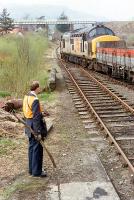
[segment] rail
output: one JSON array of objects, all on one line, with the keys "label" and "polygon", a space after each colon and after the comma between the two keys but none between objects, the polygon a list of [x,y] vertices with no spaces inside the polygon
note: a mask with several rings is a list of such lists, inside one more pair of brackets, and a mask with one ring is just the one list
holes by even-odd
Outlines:
[{"label": "rail", "polygon": [[[114,137],[109,130],[95,110],[92,105],[87,98],[80,87],[79,86],[77,82],[74,77],[66,66],[61,59],[59,59],[62,65],[69,76],[70,79],[76,87],[79,93],[86,103],[87,106],[91,111],[94,115],[98,122],[98,123],[105,132],[108,135],[115,146],[120,154],[121,154],[124,160],[131,170],[134,176],[134,167],[131,163],[129,159],[123,151]],[[126,110],[133,114],[134,114],[134,109],[127,104],[127,103],[122,100],[115,94],[109,90],[106,86],[101,83],[91,75],[85,70],[82,67],[81,69],[83,72],[84,73],[104,91],[108,94],[115,100],[119,102]]]}]

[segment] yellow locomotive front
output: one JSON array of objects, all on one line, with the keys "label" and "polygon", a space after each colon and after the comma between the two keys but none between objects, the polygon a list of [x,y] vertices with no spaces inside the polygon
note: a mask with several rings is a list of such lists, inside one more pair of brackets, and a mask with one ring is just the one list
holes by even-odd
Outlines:
[{"label": "yellow locomotive front", "polygon": [[87,35],[88,49],[88,56],[92,61],[92,59],[96,59],[96,48],[99,47],[99,43],[104,42],[110,41],[108,42],[115,41],[119,41],[120,39],[119,37],[115,36],[114,32],[110,29],[105,26],[101,25],[96,26],[95,28],[91,29]]}]

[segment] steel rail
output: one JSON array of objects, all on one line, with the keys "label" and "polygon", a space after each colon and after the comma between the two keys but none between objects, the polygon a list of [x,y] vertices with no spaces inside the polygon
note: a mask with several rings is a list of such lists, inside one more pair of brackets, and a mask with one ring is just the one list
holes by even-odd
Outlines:
[{"label": "steel rail", "polygon": [[[62,63],[62,64],[64,67],[67,73],[69,74],[70,78],[73,82],[78,90],[80,94],[83,98],[91,110],[93,114],[94,114],[96,118],[99,122],[99,123],[104,130],[107,135],[109,135],[110,138],[120,153],[127,164],[131,170],[134,176],[134,167],[129,160],[123,151],[114,138],[108,129],[103,122],[99,116],[96,112],[95,110],[84,94],[81,89],[78,85],[75,79],[71,73],[69,71],[66,66]],[[109,93],[110,94],[118,100],[119,100],[120,103],[126,106],[128,108],[126,109],[132,110],[130,111],[134,113],[134,110],[124,102],[122,103],[122,99],[121,101],[119,97],[118,97],[109,90],[104,86],[100,83],[99,84],[103,89],[105,88]],[[97,83],[98,82],[95,78],[90,75],[89,76],[90,78]],[[88,74],[85,70],[84,71],[82,67],[82,70]]]},{"label": "steel rail", "polygon": [[126,82],[123,80],[118,80],[115,78],[105,74],[102,74],[96,71],[93,71],[89,70],[89,72],[93,73],[93,74],[101,76],[102,78],[106,78],[110,80],[112,82],[118,84],[122,86],[124,86],[129,89],[132,90],[134,90],[134,84],[129,84],[131,83]]},{"label": "steel rail", "polygon": [[134,109],[122,100],[115,94],[112,92],[105,86],[95,78],[91,75],[85,70],[81,67],[80,67],[82,71],[83,69],[84,74],[85,72],[87,76],[88,74],[88,77],[92,79],[93,81],[97,83],[97,85],[98,85],[109,94],[115,99],[122,104],[122,105],[125,109],[129,111],[133,114],[134,114]]}]

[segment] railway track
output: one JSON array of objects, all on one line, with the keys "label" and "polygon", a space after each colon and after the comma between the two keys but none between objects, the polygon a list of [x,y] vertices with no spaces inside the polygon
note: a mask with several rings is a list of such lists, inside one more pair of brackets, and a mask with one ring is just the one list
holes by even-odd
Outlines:
[{"label": "railway track", "polygon": [[134,173],[134,116],[134,112],[133,105],[118,93],[107,88],[106,84],[102,84],[102,81],[100,82],[92,75],[81,67],[76,67],[72,64],[66,63],[60,60],[60,64],[65,72],[65,77],[66,83],[70,93],[73,95],[73,100],[77,109],[78,109],[80,116],[84,123],[86,128],[94,127],[93,123],[95,122],[97,127],[99,127],[112,144],[113,143],[116,148],[118,152],[122,157],[125,162],[123,163],[130,168],[133,177]]},{"label": "railway track", "polygon": [[123,80],[119,80],[108,75],[100,73],[101,72],[97,72],[92,70],[88,70],[92,75],[92,73],[97,77],[95,78],[100,77],[101,77],[103,81],[104,80],[108,82],[114,83],[120,85],[121,85],[129,89],[134,90],[134,84],[129,84],[131,83],[126,82]]}]

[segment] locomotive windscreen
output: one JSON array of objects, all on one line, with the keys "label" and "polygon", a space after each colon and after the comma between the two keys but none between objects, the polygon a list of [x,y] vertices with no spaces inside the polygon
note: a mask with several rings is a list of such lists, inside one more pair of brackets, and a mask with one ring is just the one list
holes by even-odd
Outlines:
[{"label": "locomotive windscreen", "polygon": [[106,48],[126,48],[126,42],[123,40],[119,40],[121,41],[109,41],[101,42],[97,43],[97,47]]},{"label": "locomotive windscreen", "polygon": [[87,38],[88,36],[88,39],[91,38],[103,35],[115,35],[113,31],[110,29],[102,25],[103,26],[97,26],[89,31]]}]

